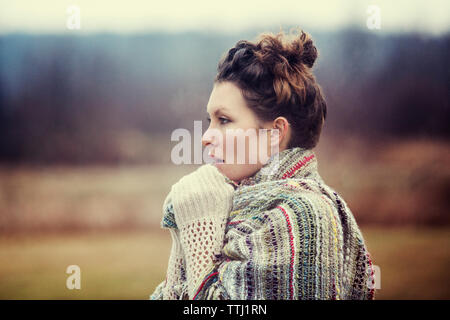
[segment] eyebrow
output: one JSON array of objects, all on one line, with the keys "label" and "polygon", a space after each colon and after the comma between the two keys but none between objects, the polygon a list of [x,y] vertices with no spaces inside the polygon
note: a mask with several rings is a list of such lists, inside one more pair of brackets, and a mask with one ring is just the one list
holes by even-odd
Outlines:
[{"label": "eyebrow", "polygon": [[[214,112],[213,114],[216,114],[220,112],[221,111],[228,111],[226,110],[228,109],[223,106],[219,106]],[[209,114],[208,110],[207,113]]]}]

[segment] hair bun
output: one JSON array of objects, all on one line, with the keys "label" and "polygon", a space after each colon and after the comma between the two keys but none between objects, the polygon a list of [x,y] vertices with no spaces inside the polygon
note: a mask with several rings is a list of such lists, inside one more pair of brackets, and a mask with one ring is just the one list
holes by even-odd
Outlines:
[{"label": "hair bun", "polygon": [[314,64],[314,63],[317,58],[318,54],[317,49],[313,43],[312,39],[306,34],[302,31],[302,36],[301,34],[300,38],[302,42],[303,50],[301,53],[301,61],[311,69]]},{"label": "hair bun", "polygon": [[310,68],[313,68],[314,63],[318,56],[318,52],[311,38],[308,34],[301,30],[300,31],[300,35],[292,33],[284,40],[285,44],[285,49],[287,52],[287,58],[290,63],[295,64],[301,63],[305,65]]},{"label": "hair bun", "polygon": [[287,35],[282,31],[275,35],[271,33],[265,33],[261,34],[257,42],[256,50],[260,58],[261,62],[269,64],[274,63],[274,62],[286,59],[290,66],[293,67],[302,65],[312,69],[314,63],[318,56],[318,52],[311,37],[306,33],[300,29],[295,29]]}]

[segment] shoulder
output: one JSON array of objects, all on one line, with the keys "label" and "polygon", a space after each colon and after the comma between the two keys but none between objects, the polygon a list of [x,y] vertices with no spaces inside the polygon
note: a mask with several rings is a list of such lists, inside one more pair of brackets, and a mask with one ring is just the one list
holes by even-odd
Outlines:
[{"label": "shoulder", "polygon": [[265,184],[261,184],[253,193],[252,198],[242,210],[238,210],[244,215],[253,217],[258,216],[258,220],[262,222],[267,221],[277,222],[284,221],[289,218],[292,223],[306,223],[307,219],[309,224],[314,224],[318,217],[322,215],[325,210],[333,205],[326,196],[319,189],[316,182],[305,179],[285,179]]},{"label": "shoulder", "polygon": [[277,181],[275,184],[267,186],[270,190],[270,197],[266,200],[270,203],[282,206],[290,206],[299,210],[317,210],[322,207],[328,199],[324,191],[319,186],[317,181],[310,179],[286,179]]},{"label": "shoulder", "polygon": [[291,180],[293,181],[286,181],[283,185],[279,187],[278,192],[275,197],[276,208],[283,214],[281,216],[291,215],[299,223],[304,220],[308,220],[312,223],[323,214],[323,211],[330,207],[330,202],[328,202],[326,197],[319,191],[306,188],[301,181]]}]

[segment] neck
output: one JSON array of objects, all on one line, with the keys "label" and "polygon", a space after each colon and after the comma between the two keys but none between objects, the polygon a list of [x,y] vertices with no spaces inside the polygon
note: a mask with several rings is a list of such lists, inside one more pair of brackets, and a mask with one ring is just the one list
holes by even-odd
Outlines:
[{"label": "neck", "polygon": [[228,180],[230,182],[236,187],[255,184],[270,181],[274,181],[291,178],[297,179],[314,175],[318,175],[317,168],[317,161],[316,156],[313,150],[299,147],[292,148],[289,148],[273,155],[261,169],[252,176],[243,179],[239,182]]}]

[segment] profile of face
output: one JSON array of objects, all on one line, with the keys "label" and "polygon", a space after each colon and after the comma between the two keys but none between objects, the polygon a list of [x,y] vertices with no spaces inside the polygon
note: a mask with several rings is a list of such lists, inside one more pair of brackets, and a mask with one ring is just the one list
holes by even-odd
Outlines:
[{"label": "profile of face", "polygon": [[239,87],[231,82],[226,81],[215,83],[208,102],[207,107],[209,126],[202,138],[202,145],[209,148],[209,156],[218,161],[213,164],[225,175],[233,181],[238,182],[247,177],[254,175],[269,159],[271,155],[281,151],[285,148],[286,141],[282,141],[288,130],[288,122],[284,117],[280,117],[273,121],[263,123],[259,120],[254,112],[248,107]]}]

